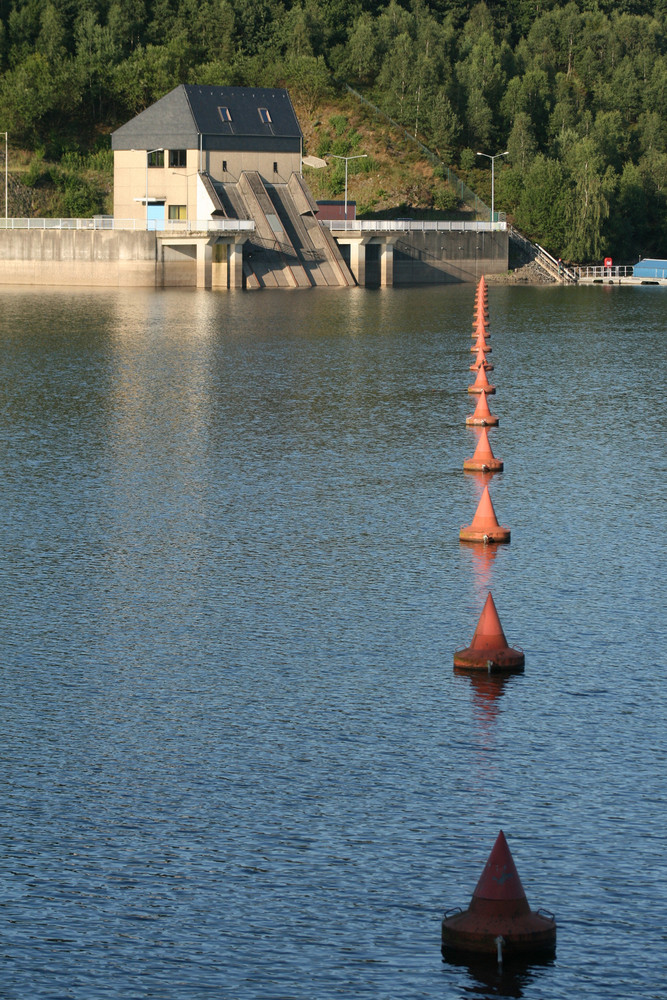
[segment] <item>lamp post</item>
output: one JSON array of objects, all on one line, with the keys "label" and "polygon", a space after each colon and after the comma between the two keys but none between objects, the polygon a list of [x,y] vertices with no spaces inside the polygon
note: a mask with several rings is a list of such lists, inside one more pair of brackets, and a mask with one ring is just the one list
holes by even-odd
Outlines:
[{"label": "lamp post", "polygon": [[345,161],[345,207],[344,209],[345,221],[347,221],[347,202],[348,180],[348,161],[358,158],[366,158],[368,154],[359,154],[347,157],[336,154],[326,154],[329,156],[337,158]]},{"label": "lamp post", "polygon": [[7,221],[8,215],[8,133],[6,130],[4,134],[5,136],[5,218]]},{"label": "lamp post", "polygon": [[494,201],[494,175],[495,159],[509,154],[507,150],[498,154],[492,155],[481,152],[477,152],[476,155],[485,157],[491,159],[492,177],[491,209],[491,223],[495,222]]},{"label": "lamp post", "polygon": [[154,149],[146,151],[145,183],[145,196],[146,218],[146,229],[148,229],[148,161],[149,157],[152,153],[163,152],[164,150],[162,146]]}]

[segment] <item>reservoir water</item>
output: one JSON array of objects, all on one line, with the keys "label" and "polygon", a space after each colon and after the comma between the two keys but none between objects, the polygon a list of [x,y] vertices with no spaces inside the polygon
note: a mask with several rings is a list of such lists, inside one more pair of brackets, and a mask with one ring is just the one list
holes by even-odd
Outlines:
[{"label": "reservoir water", "polygon": [[[495,414],[501,419],[489,440],[506,467],[490,484],[498,520],[512,528],[511,545],[488,550],[459,543],[458,529],[472,520],[482,485],[461,469],[478,433],[466,425],[474,286],[424,289],[238,293],[1,289],[0,474],[2,483],[0,996],[5,1000],[97,1000],[101,998],[296,1000],[524,997],[528,1000],[663,998],[667,987],[667,642],[665,634],[665,291],[654,288],[489,288]],[[556,913],[558,953],[551,963],[506,969],[444,963],[439,950],[442,911],[467,904],[500,828],[504,830],[531,906]],[[495,682],[454,675],[453,651],[468,644],[490,589],[510,644],[526,650],[526,674]]]}]

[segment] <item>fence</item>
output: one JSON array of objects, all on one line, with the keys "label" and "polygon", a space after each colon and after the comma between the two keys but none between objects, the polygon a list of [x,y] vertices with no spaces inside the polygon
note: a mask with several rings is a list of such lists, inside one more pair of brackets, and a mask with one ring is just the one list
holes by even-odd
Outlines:
[{"label": "fence", "polygon": [[465,232],[506,231],[507,225],[505,221],[495,223],[479,221],[419,220],[396,219],[392,220],[322,220],[320,224],[334,231],[369,232],[419,232],[423,231],[454,232]]},{"label": "fence", "polygon": [[166,220],[158,222],[154,220],[129,220],[117,219],[107,216],[88,218],[0,218],[0,229],[24,230],[98,230],[139,231],[182,232],[186,233],[199,232],[225,232],[254,231],[256,223],[252,220],[220,219],[192,220]]},{"label": "fence", "polygon": [[634,266],[615,266],[611,267],[597,266],[583,266],[576,269],[577,274],[579,279],[590,280],[598,280],[626,278],[632,278],[634,275]]}]

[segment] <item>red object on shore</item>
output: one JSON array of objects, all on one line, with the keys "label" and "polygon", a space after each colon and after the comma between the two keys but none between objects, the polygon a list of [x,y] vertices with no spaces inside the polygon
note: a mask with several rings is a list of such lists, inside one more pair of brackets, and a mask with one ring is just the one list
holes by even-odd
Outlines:
[{"label": "red object on shore", "polygon": [[486,356],[482,348],[480,347],[477,352],[475,360],[469,367],[470,370],[476,371],[483,366],[486,371],[490,371],[494,369],[494,365],[486,360]]},{"label": "red object on shore", "polygon": [[474,382],[468,386],[468,393],[479,393],[483,392],[493,394],[496,392],[496,388],[488,382],[488,380],[484,366],[480,366],[477,372],[477,375]]},{"label": "red object on shore", "polygon": [[487,394],[483,392],[478,395],[478,401],[474,413],[466,417],[466,424],[470,426],[497,426],[499,423],[499,418],[495,415],[491,413],[488,403]]},{"label": "red object on shore", "polygon": [[556,952],[556,923],[553,915],[543,910],[531,911],[505,836],[501,829],[475,890],[468,909],[462,913],[458,908],[446,912],[442,921],[442,952],[445,957],[460,953],[496,956],[500,962],[504,958],[550,957]]},{"label": "red object on shore", "polygon": [[502,628],[490,590],[481,614],[470,647],[454,652],[454,666],[466,670],[483,670],[489,673],[500,672],[523,672],[525,663],[525,655],[521,649],[509,647]]},{"label": "red object on shore", "polygon": [[475,451],[472,457],[464,460],[463,469],[467,471],[490,472],[499,472],[503,470],[504,464],[502,460],[496,458],[493,453],[489,441],[486,426],[483,426]]},{"label": "red object on shore", "polygon": [[487,486],[485,485],[475,514],[471,524],[460,529],[460,540],[468,542],[497,543],[510,543],[510,527],[499,525]]}]

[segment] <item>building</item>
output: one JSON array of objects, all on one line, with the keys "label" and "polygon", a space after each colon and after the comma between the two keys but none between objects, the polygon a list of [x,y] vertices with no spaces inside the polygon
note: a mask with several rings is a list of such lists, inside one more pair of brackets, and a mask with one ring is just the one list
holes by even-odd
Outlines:
[{"label": "building", "polygon": [[[287,91],[280,89],[180,85],[113,133],[114,171],[114,218],[119,224],[126,220],[157,233],[158,261],[162,283],[192,283],[194,266],[198,287],[297,287],[354,285],[354,280],[332,235],[316,221],[317,207],[301,176],[303,135]],[[216,220],[225,233],[214,230]]]},{"label": "building", "polygon": [[203,221],[216,216],[229,214],[221,196],[224,185],[236,185],[245,172],[256,172],[265,184],[287,184],[292,173],[301,173],[302,133],[287,91],[278,89],[180,85],[114,132],[111,139],[114,156],[114,218],[148,222],[148,228],[162,228],[161,222],[182,220]]}]

